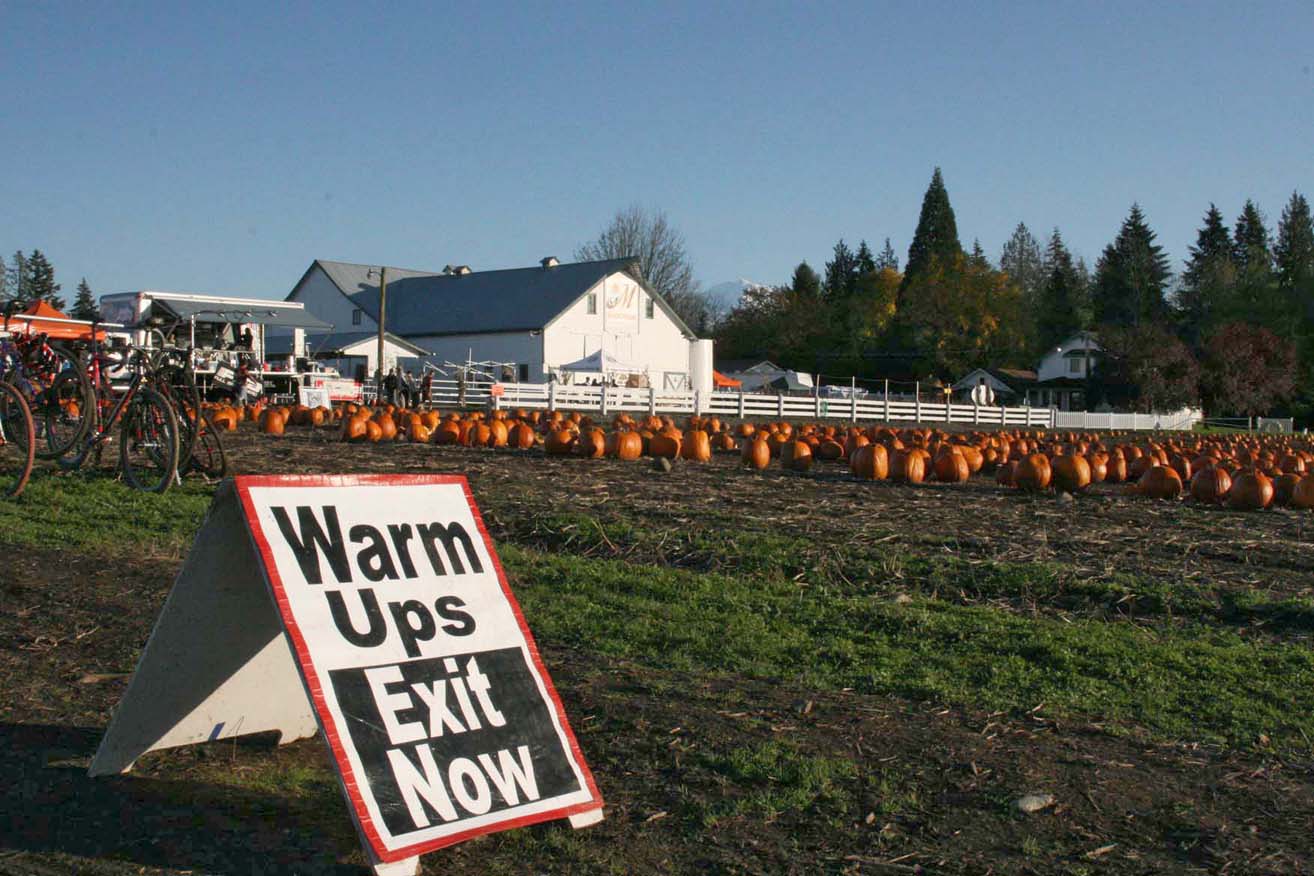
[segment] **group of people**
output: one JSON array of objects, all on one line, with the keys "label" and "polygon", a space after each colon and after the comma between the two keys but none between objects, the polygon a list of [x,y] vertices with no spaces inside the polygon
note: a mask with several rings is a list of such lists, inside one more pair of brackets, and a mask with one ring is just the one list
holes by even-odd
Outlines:
[{"label": "group of people", "polygon": [[400,407],[414,408],[430,400],[432,387],[432,371],[426,371],[418,380],[411,369],[403,370],[396,365],[383,376],[382,387],[384,400]]}]

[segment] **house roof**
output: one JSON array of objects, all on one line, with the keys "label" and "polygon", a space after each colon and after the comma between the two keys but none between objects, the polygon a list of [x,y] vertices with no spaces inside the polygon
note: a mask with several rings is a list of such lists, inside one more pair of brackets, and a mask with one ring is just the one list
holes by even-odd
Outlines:
[{"label": "house roof", "polygon": [[[363,342],[376,340],[377,332],[354,332],[308,333],[305,338],[305,346],[311,355],[325,355],[342,352]],[[289,355],[292,351],[293,335],[280,335],[266,338],[265,355]],[[428,355],[428,351],[390,332],[385,332],[385,341],[418,356]]]},{"label": "house roof", "polygon": [[[634,257],[533,267],[450,274],[387,267],[387,328],[399,335],[456,335],[541,330],[605,277],[623,270],[630,273],[689,337],[694,335],[660,296],[638,277],[637,261]],[[377,266],[321,260],[313,262],[311,271],[317,264],[344,295],[377,322],[379,283]],[[294,299],[301,284],[288,297]]]}]

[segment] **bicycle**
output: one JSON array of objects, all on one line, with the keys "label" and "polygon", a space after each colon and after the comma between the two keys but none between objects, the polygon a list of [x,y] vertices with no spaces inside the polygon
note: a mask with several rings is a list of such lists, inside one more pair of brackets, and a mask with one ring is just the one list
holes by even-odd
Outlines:
[{"label": "bicycle", "polygon": [[23,396],[33,420],[33,430],[27,434],[35,438],[34,451],[37,458],[56,459],[64,455],[84,438],[91,425],[90,411],[94,403],[94,394],[76,353],[63,345],[51,342],[45,334],[17,335],[9,329],[18,304],[12,298],[5,306],[3,330],[0,334],[0,380],[11,385]]},{"label": "bicycle", "polygon": [[21,392],[11,384],[0,381],[0,496],[15,498],[22,493],[33,471],[35,459],[35,429],[30,409]]},{"label": "bicycle", "polygon": [[61,466],[78,470],[92,454],[99,460],[105,446],[113,441],[112,429],[119,425],[119,466],[124,481],[130,486],[143,491],[162,493],[171,487],[178,475],[178,420],[169,401],[159,392],[150,386],[151,378],[146,352],[139,349],[133,351],[126,364],[132,369],[131,379],[122,391],[115,390],[105,374],[103,353],[94,353],[89,366],[101,377],[96,386],[97,401],[93,406],[94,426],[73,455],[59,459]]}]

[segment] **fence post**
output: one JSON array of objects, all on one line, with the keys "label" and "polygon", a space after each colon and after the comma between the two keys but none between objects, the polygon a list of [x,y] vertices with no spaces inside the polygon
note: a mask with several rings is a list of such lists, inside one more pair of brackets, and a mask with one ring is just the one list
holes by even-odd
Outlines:
[{"label": "fence post", "polygon": [[656,416],[656,398],[655,387],[650,384],[649,389],[649,416]]},{"label": "fence post", "polygon": [[884,420],[887,424],[891,422],[890,419],[889,380],[885,378],[884,385]]},{"label": "fence post", "polygon": [[1002,429],[1006,428],[1007,422],[1007,406],[1001,403],[1000,408],[1000,428]]},{"label": "fence post", "polygon": [[920,426],[921,418],[920,384],[919,381],[915,383],[915,423]]},{"label": "fence post", "polygon": [[548,409],[550,412],[556,410],[556,397],[557,383],[553,381],[548,384]]},{"label": "fence post", "polygon": [[979,425],[980,421],[980,406],[974,403],[973,406],[973,425]]},{"label": "fence post", "polygon": [[784,395],[778,392],[777,397],[778,419],[783,420],[785,412],[784,405]]},{"label": "fence post", "polygon": [[605,383],[601,387],[600,415],[605,417],[607,414],[607,400],[608,402],[607,387]]},{"label": "fence post", "polygon": [[693,391],[693,406],[694,410],[693,412],[695,416],[699,416],[703,413],[702,406],[701,391],[696,389]]},{"label": "fence post", "polygon": [[745,408],[744,392],[741,384],[739,389],[738,398],[738,418],[742,420],[744,418]]},{"label": "fence post", "polygon": [[1053,429],[1057,428],[1056,424],[1057,420],[1057,416],[1058,408],[1051,406],[1049,420],[1049,424],[1048,428]]},{"label": "fence post", "polygon": [[851,412],[851,423],[856,423],[858,418],[857,413],[856,380],[856,376],[851,376],[851,392],[850,396]]},{"label": "fence post", "polygon": [[814,418],[820,419],[822,412],[822,406],[819,394],[814,394]]}]

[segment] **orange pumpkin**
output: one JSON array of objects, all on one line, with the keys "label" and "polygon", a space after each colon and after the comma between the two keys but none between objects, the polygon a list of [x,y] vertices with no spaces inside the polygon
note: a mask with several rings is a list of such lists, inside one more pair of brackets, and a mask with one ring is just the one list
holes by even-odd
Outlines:
[{"label": "orange pumpkin", "polygon": [[639,459],[642,455],[643,449],[643,443],[642,438],[637,432],[626,430],[614,432],[610,435],[607,442],[607,455],[618,459],[630,461]]},{"label": "orange pumpkin", "polygon": [[1227,496],[1227,506],[1235,510],[1260,510],[1266,508],[1273,500],[1275,491],[1272,481],[1264,474],[1256,469],[1251,469],[1239,473],[1234,479],[1232,487]]},{"label": "orange pumpkin", "polygon": [[1197,471],[1190,481],[1190,490],[1192,498],[1203,504],[1220,504],[1224,502],[1232,485],[1231,477],[1226,470],[1216,466],[1208,466]]},{"label": "orange pumpkin", "polygon": [[857,478],[865,480],[885,480],[889,474],[889,459],[887,450],[883,445],[869,443],[858,447],[855,451],[850,462],[850,470]]},{"label": "orange pumpkin", "polygon": [[1049,487],[1052,477],[1052,469],[1048,457],[1038,453],[1032,453],[1019,460],[1014,475],[1014,483],[1021,491],[1034,493],[1043,491]]},{"label": "orange pumpkin", "polygon": [[933,465],[934,473],[936,480],[947,483],[965,483],[969,478],[971,472],[966,459],[958,447],[951,445],[943,445],[941,450],[937,453]]},{"label": "orange pumpkin", "polygon": [[708,432],[700,430],[696,430],[688,433],[680,451],[681,457],[686,460],[700,462],[709,462],[711,458],[711,446]]},{"label": "orange pumpkin", "polygon": [[576,440],[576,433],[568,429],[556,429],[549,433],[544,445],[545,453],[550,456],[562,456],[569,455]]},{"label": "orange pumpkin", "polygon": [[806,471],[811,467],[814,457],[811,445],[802,440],[784,442],[780,450],[780,458],[783,469],[802,472]]},{"label": "orange pumpkin", "polygon": [[1057,489],[1066,492],[1073,493],[1083,490],[1091,484],[1092,478],[1091,466],[1084,456],[1073,455],[1057,457],[1051,464],[1052,472],[1052,482]]},{"label": "orange pumpkin", "polygon": [[747,467],[760,471],[766,469],[771,459],[771,448],[769,442],[763,437],[763,433],[758,433],[757,437],[743,441],[741,453],[742,463]]}]

